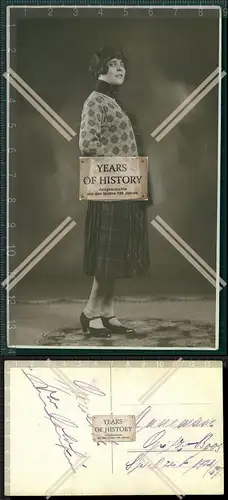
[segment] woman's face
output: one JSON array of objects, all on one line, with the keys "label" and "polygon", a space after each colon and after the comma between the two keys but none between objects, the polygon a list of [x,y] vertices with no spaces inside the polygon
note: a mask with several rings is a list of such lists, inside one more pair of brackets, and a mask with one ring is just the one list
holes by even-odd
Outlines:
[{"label": "woman's face", "polygon": [[125,69],[123,61],[119,59],[114,58],[109,61],[107,65],[108,67],[108,71],[105,76],[104,74],[102,79],[105,79],[106,82],[113,85],[121,85],[124,81],[126,73],[126,69]]}]

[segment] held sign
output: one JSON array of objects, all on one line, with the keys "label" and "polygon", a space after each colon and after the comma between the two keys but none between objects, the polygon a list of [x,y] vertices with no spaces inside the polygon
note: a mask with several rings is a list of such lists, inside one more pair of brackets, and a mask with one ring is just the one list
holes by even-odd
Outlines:
[{"label": "held sign", "polygon": [[79,200],[102,200],[106,201],[125,200],[148,200],[148,157],[80,157],[80,185]]}]

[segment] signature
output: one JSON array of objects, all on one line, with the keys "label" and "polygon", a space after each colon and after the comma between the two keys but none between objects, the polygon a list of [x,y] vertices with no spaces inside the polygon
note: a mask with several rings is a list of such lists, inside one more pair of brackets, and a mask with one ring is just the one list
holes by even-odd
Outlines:
[{"label": "signature", "polygon": [[[57,387],[48,384],[39,378],[30,373],[26,373],[22,368],[22,371],[35,389],[44,406],[44,410],[47,418],[50,420],[54,427],[59,439],[57,445],[63,449],[65,456],[74,472],[75,470],[73,460],[74,457],[86,458],[88,456],[76,450],[76,443],[80,442],[72,435],[75,429],[79,428],[76,422],[73,421],[62,415],[57,414],[55,410],[59,409],[60,397],[59,393],[70,395],[72,392],[80,402],[78,406],[82,412],[86,414],[86,419],[90,425],[92,425],[90,416],[88,412],[89,396],[105,396],[105,393],[96,387],[83,381],[78,380],[74,380],[73,383],[76,387],[75,391],[66,384],[59,381],[63,387]],[[88,468],[83,463],[83,467]],[[50,410],[50,405],[53,408]]]},{"label": "signature", "polygon": [[[89,402],[89,396],[88,392],[90,392],[94,395],[106,396],[104,395],[106,394],[96,387],[81,381],[76,380],[72,381],[76,388],[72,388],[65,383],[60,380],[55,378],[55,380],[63,386],[65,391],[69,394],[73,394],[76,398],[77,401],[82,401],[78,405],[79,409],[86,415],[86,420],[91,428],[92,426],[92,419],[89,414],[89,410],[88,406]],[[96,443],[98,447],[101,444],[107,446],[107,442],[100,441]],[[119,446],[119,443],[113,441],[113,445]],[[84,392],[86,388],[87,392]]]},{"label": "signature", "polygon": [[[223,443],[212,442],[213,433],[208,433],[198,440],[196,441],[187,441],[181,436],[172,441],[167,439],[167,430],[162,430],[152,435],[144,442],[142,451],[133,461],[129,461],[125,464],[125,468],[128,474],[134,471],[135,469],[149,467],[152,465],[156,468],[184,468],[182,475],[189,473],[192,469],[204,469],[203,477],[208,475],[212,478],[220,474],[223,469],[216,458],[204,459],[199,457],[202,451],[212,451],[216,453],[220,452],[223,446]],[[158,459],[155,463],[150,462],[147,458],[149,452],[153,452],[156,456],[160,456],[163,451],[168,452],[189,452],[189,455],[183,460],[181,459],[169,460],[163,457]],[[166,436],[166,440],[162,439]]]}]

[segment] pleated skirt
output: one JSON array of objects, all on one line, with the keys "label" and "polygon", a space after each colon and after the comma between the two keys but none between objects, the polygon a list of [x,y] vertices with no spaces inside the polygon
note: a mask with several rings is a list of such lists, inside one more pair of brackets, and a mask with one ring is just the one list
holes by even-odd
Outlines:
[{"label": "pleated skirt", "polygon": [[121,278],[139,276],[148,274],[150,264],[148,234],[147,208],[144,202],[128,200],[130,201],[106,202],[108,201],[89,201],[87,210],[85,226],[84,263],[84,273],[89,276],[95,276],[98,278]]}]

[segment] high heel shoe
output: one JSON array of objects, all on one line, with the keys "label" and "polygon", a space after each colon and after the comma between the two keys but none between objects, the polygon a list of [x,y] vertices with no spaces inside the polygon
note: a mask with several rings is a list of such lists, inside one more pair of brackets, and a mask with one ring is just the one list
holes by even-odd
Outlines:
[{"label": "high heel shoe", "polygon": [[90,335],[93,336],[110,338],[111,336],[110,332],[105,328],[96,328],[90,327],[90,321],[94,319],[100,319],[100,316],[92,317],[94,318],[89,318],[82,312],[80,316],[80,322],[82,327],[83,333],[85,333],[89,332]]},{"label": "high heel shoe", "polygon": [[115,318],[115,316],[112,316],[108,318],[102,317],[101,318],[103,325],[103,326],[114,333],[121,334],[134,334],[136,333],[134,329],[120,325],[112,325],[109,321],[113,318]]}]

